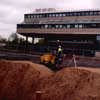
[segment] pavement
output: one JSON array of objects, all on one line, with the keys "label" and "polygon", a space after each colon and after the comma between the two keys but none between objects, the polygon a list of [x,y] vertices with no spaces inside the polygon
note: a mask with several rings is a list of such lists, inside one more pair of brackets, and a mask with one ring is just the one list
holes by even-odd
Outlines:
[{"label": "pavement", "polygon": [[39,63],[40,59],[40,55],[34,55],[36,54],[32,55],[34,54],[28,54],[20,53],[16,53],[6,52],[0,51],[0,59],[13,60],[27,60],[32,61],[36,63]]}]

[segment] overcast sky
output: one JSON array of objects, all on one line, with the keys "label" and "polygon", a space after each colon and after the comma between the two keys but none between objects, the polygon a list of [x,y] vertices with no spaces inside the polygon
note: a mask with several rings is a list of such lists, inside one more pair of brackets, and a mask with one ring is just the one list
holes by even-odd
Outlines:
[{"label": "overcast sky", "polygon": [[16,32],[16,25],[17,23],[21,23],[23,20],[24,14],[27,13],[34,11],[34,9],[39,8],[56,8],[71,9],[91,9],[100,8],[100,0],[0,0],[0,35],[3,37],[7,37],[12,33]]}]

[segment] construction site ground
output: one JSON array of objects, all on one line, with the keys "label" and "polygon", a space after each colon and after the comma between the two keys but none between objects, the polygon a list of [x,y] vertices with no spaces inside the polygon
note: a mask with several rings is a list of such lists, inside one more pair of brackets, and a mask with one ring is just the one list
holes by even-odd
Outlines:
[{"label": "construction site ground", "polygon": [[[56,72],[51,70],[45,66],[40,64],[40,54],[27,54],[21,53],[3,52],[4,51],[0,52],[0,100],[100,100],[100,58],[98,57],[92,57],[76,56],[75,54],[74,59],[72,55],[68,55],[64,56],[62,64],[62,69]],[[76,62],[76,66],[75,67],[75,62]]]},{"label": "construction site ground", "polygon": [[45,66],[38,64],[33,63],[29,61],[20,61],[4,60],[0,60],[0,100],[100,100],[100,68],[91,68],[91,66],[88,68],[83,66],[73,67],[66,67],[56,72],[52,71]]}]

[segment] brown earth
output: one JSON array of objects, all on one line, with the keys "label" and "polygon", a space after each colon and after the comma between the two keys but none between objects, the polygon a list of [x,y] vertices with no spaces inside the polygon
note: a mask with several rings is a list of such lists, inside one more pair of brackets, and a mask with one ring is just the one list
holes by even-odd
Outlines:
[{"label": "brown earth", "polygon": [[53,72],[47,68],[41,65],[41,66],[37,64],[34,64],[30,62],[14,61],[13,62],[9,61],[0,61],[0,100],[35,100],[31,98],[34,98],[34,95],[37,90],[38,84],[41,84],[38,82],[44,78],[48,77],[53,74]]},{"label": "brown earth", "polygon": [[[50,78],[47,82],[43,89],[45,92],[46,93],[42,94],[42,100],[100,100],[100,74],[94,72],[93,71],[89,71],[89,68],[88,70],[80,68],[79,69],[71,68],[66,68],[58,72],[53,76],[55,77]],[[99,68],[99,73],[100,73],[100,69]]]},{"label": "brown earth", "polygon": [[[24,61],[0,61],[0,100],[96,100],[100,100],[100,69],[98,68],[86,68],[82,67],[74,68],[65,68],[55,73],[50,70],[44,66],[43,65],[35,64],[30,62]],[[38,98],[36,99],[36,93],[37,91],[41,92],[41,97],[38,93]]]}]

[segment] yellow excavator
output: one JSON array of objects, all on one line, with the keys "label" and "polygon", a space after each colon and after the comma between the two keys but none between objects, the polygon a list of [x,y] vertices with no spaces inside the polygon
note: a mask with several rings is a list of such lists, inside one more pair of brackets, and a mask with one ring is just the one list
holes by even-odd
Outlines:
[{"label": "yellow excavator", "polygon": [[41,61],[41,63],[45,65],[50,65],[48,64],[54,65],[55,64],[56,56],[51,53],[48,53],[44,54],[40,57]]},{"label": "yellow excavator", "polygon": [[39,63],[46,65],[46,66],[51,68],[52,70],[52,68],[55,69],[60,68],[61,65],[63,61],[63,54],[61,52],[56,54],[51,53],[47,53],[43,54],[40,58],[41,62]]}]

